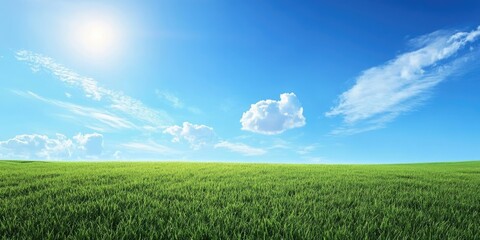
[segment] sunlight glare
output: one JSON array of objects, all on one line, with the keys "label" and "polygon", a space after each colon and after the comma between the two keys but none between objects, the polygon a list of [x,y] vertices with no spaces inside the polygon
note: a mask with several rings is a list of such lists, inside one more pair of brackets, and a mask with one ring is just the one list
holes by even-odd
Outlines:
[{"label": "sunlight glare", "polygon": [[114,15],[106,11],[101,13],[95,12],[85,12],[71,17],[71,21],[68,28],[69,32],[67,41],[70,49],[77,57],[80,57],[84,60],[98,62],[107,62],[117,57],[125,47],[126,37],[124,26],[118,18]]},{"label": "sunlight glare", "polygon": [[102,55],[107,53],[110,47],[113,47],[114,42],[116,34],[114,28],[111,24],[103,22],[97,22],[94,21],[87,23],[79,29],[79,34],[78,38],[82,48],[88,52],[92,55],[96,55],[97,54]]}]

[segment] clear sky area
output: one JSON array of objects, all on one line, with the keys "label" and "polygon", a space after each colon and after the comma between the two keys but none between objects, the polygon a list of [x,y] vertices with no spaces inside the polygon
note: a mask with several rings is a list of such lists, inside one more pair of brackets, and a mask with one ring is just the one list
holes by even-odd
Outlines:
[{"label": "clear sky area", "polygon": [[435,1],[431,0],[405,1],[258,1],[254,0],[150,1],[116,1],[4,0],[0,8],[0,159],[66,160],[70,161],[125,160],[266,162],[277,163],[390,163],[480,160],[480,1]]}]

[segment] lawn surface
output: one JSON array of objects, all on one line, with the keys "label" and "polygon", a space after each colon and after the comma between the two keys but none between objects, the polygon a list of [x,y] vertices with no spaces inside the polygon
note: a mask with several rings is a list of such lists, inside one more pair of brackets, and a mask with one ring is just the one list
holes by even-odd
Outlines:
[{"label": "lawn surface", "polygon": [[69,163],[0,161],[0,236],[5,239],[63,239],[67,238],[96,239],[262,239],[267,238],[282,239],[433,239],[480,239],[480,162],[395,165],[292,165],[258,164],[190,163]]}]

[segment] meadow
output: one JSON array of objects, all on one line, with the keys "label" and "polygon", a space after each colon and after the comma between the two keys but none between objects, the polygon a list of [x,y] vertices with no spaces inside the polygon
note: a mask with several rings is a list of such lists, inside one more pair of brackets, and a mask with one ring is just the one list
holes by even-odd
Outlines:
[{"label": "meadow", "polygon": [[71,162],[46,162],[0,161],[0,237],[4,239],[280,239],[480,239],[480,162],[385,165],[316,165],[203,163],[108,162],[91,163]]}]

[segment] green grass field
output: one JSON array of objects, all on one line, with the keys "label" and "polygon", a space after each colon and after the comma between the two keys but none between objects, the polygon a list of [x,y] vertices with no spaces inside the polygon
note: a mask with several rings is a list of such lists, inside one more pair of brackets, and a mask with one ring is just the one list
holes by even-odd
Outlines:
[{"label": "green grass field", "polygon": [[4,239],[48,239],[52,238],[111,239],[308,239],[480,239],[480,162],[394,165],[296,165],[262,164],[184,163],[77,163],[0,161],[0,235]]}]

